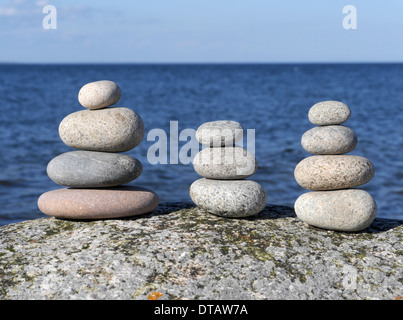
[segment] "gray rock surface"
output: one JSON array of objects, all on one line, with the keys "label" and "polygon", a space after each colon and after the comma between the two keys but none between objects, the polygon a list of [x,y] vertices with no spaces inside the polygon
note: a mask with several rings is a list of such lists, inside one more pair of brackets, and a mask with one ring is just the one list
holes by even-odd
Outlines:
[{"label": "gray rock surface", "polygon": [[334,155],[347,153],[353,150],[357,144],[357,137],[354,131],[350,128],[340,125],[331,125],[327,126],[323,126],[312,128],[304,133],[301,139],[301,145],[309,153],[320,155]]},{"label": "gray rock surface", "polygon": [[310,227],[295,217],[293,209],[288,207],[269,205],[256,217],[243,219],[228,219],[209,214],[191,204],[177,203],[159,205],[153,213],[135,218],[89,221],[73,221],[51,218],[37,219],[0,227],[0,298],[12,300],[21,299],[133,299],[146,300],[148,294],[157,291],[164,295],[159,299],[293,299],[297,300],[334,299],[393,299],[402,295],[403,263],[403,221],[376,218],[369,229],[356,233],[342,233]]},{"label": "gray rock surface", "polygon": [[61,154],[50,161],[47,167],[47,173],[50,179],[59,185],[76,188],[83,188],[106,187],[116,186],[128,183],[136,179],[141,175],[143,168],[140,161],[130,156],[124,154],[88,151],[72,151]]},{"label": "gray rock surface", "polygon": [[195,135],[197,140],[202,144],[210,147],[231,146],[236,142],[242,139],[244,134],[244,130],[241,124],[235,121],[229,120],[218,120],[204,123],[197,129]]},{"label": "gray rock surface", "polygon": [[316,155],[305,158],[298,163],[294,171],[294,176],[298,184],[302,187],[310,190],[319,191],[352,188],[368,183],[373,177],[375,173],[374,167],[370,160],[369,160],[364,157],[353,155]]},{"label": "gray rock surface", "polygon": [[81,105],[86,108],[91,109],[98,109],[110,106],[116,104],[120,100],[121,94],[121,90],[119,86],[115,82],[107,80],[102,80],[85,84],[80,90],[78,95],[78,99]]},{"label": "gray rock surface", "polygon": [[310,122],[316,125],[338,125],[342,124],[348,120],[351,115],[351,111],[349,107],[345,104],[341,102],[337,101],[333,101],[323,101],[317,103],[311,107],[308,113],[308,118]]},{"label": "gray rock surface", "polygon": [[363,190],[357,189],[343,189],[345,190],[322,191],[309,192],[301,195],[295,202],[295,212],[299,219],[311,225],[331,230],[346,231],[358,231],[366,228],[372,223],[376,216],[377,212],[377,206],[375,201],[369,193]]},{"label": "gray rock surface", "polygon": [[190,197],[195,204],[209,212],[224,217],[245,217],[254,215],[260,212],[265,206],[267,202],[267,194],[260,184],[254,181],[248,180],[214,180],[203,178],[201,178],[192,183],[190,187]]},{"label": "gray rock surface", "polygon": [[257,171],[257,162],[254,155],[243,148],[239,147],[223,147],[221,148],[205,148],[198,153],[193,160],[193,167],[196,172],[203,177],[210,179],[243,179],[251,176]]},{"label": "gray rock surface", "polygon": [[112,152],[123,152],[131,150],[140,144],[145,134],[145,128],[143,120],[137,113],[130,109],[121,107],[114,107],[95,110],[84,110],[75,112],[68,115],[62,120],[59,126],[59,133],[60,137],[65,144],[72,148],[91,151]]}]

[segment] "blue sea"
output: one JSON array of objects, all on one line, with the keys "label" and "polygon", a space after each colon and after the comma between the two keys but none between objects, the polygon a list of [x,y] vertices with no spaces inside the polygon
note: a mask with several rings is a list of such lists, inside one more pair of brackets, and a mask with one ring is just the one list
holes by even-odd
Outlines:
[{"label": "blue sea", "polygon": [[[139,146],[126,153],[140,160],[144,168],[142,175],[130,184],[152,188],[159,196],[161,201],[190,201],[189,187],[198,177],[191,164],[150,164],[147,160],[147,151],[156,141],[147,141],[147,132],[155,128],[165,129],[169,137],[170,121],[177,121],[179,131],[190,128],[195,129],[204,122],[224,119],[239,121],[245,129],[255,129],[255,154],[259,164],[256,174],[249,178],[262,184],[268,194],[268,203],[292,206],[299,195],[307,191],[295,182],[293,171],[298,162],[310,155],[302,149],[300,142],[302,134],[314,126],[308,120],[308,110],[315,103],[325,100],[339,100],[350,106],[353,116],[344,124],[356,131],[359,145],[350,154],[360,155],[371,160],[375,167],[375,177],[368,183],[360,187],[372,195],[378,204],[378,217],[403,219],[403,64],[207,64],[49,65],[3,64],[0,68],[0,225],[44,217],[37,207],[37,199],[44,192],[60,188],[46,174],[47,163],[61,153],[73,150],[64,144],[59,137],[58,126],[62,119],[70,113],[84,109],[77,100],[79,89],[88,82],[107,79],[115,81],[122,88],[122,98],[116,106],[131,108],[143,118],[146,126],[146,136]],[[186,143],[180,141],[179,148]]]}]

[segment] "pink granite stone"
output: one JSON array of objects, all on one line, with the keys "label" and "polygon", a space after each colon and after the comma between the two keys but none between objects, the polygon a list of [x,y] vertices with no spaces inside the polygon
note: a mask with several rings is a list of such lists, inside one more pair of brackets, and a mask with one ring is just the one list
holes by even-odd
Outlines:
[{"label": "pink granite stone", "polygon": [[79,189],[67,188],[59,189],[47,192],[41,195],[38,200],[38,207],[44,214],[58,218],[75,219],[101,219],[126,217],[139,215],[151,212],[158,206],[159,202],[157,194],[146,188],[130,186],[121,186],[121,187],[90,189]]}]

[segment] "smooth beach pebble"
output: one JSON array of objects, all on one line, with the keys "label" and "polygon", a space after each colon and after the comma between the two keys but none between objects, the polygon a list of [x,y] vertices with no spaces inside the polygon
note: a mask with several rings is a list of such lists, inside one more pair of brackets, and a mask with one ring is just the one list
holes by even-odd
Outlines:
[{"label": "smooth beach pebble", "polygon": [[72,151],[60,155],[50,161],[47,167],[47,173],[50,179],[56,183],[63,186],[77,188],[83,188],[106,187],[116,186],[131,182],[141,175],[143,168],[139,160],[127,155],[116,153],[112,153],[88,151]]},{"label": "smooth beach pebble", "polygon": [[327,126],[315,127],[304,133],[301,139],[301,145],[307,152],[320,155],[320,154],[327,155],[343,154],[351,151],[357,146],[357,137],[354,131],[347,127],[340,125],[331,125]]},{"label": "smooth beach pebble", "polygon": [[337,125],[342,124],[349,119],[351,115],[351,111],[349,107],[345,104],[341,102],[337,101],[324,101],[317,103],[311,107],[309,111],[308,116],[310,122],[316,125]]},{"label": "smooth beach pebble", "polygon": [[157,195],[152,191],[146,188],[130,186],[121,186],[121,187],[94,189],[72,189],[68,188],[49,191],[41,195],[38,200],[38,207],[44,214],[58,218],[73,219],[96,219],[117,218],[134,216],[151,212],[158,206],[159,200]]},{"label": "smooth beach pebble", "polygon": [[120,107],[118,108],[108,108],[97,110],[84,110],[75,112],[65,117],[61,122],[59,126],[59,133],[60,137],[65,144],[73,148],[78,149],[92,151],[115,152],[126,152],[138,146],[144,137],[145,131],[145,127],[142,119],[137,113],[130,109]]},{"label": "smooth beach pebble", "polygon": [[221,148],[206,148],[200,151],[195,157],[193,161],[194,170],[200,175],[209,179],[242,179],[253,175],[257,169],[257,162],[253,154],[240,147],[225,147]]},{"label": "smooth beach pebble", "polygon": [[374,175],[374,168],[371,162],[367,159],[363,157],[352,155],[316,155],[303,159],[296,167],[294,173],[295,178],[298,184],[302,187],[311,190],[330,190],[352,188],[362,185],[370,181]]},{"label": "smooth beach pebble", "polygon": [[85,85],[80,89],[78,96],[79,101],[82,106],[88,109],[98,109],[107,107],[116,104],[120,100],[121,94],[121,90],[119,86],[115,82],[107,80],[102,80],[100,81],[92,82]]},{"label": "smooth beach pebble", "polygon": [[250,180],[213,180],[202,178],[192,183],[190,187],[190,196],[194,203],[199,207],[213,214],[225,217],[231,217],[235,218],[252,216],[262,211],[267,202],[267,194],[260,184]]},{"label": "smooth beach pebble", "polygon": [[310,225],[326,229],[340,231],[358,231],[366,228],[371,225],[377,214],[377,207],[375,202],[371,195],[364,190],[356,189],[345,189],[347,190],[325,191],[310,192],[301,195],[295,202],[295,211],[298,218]]},{"label": "smooth beach pebble", "polygon": [[212,147],[231,146],[236,142],[242,139],[244,134],[244,130],[241,124],[235,121],[225,120],[218,121],[207,122],[201,125],[197,130],[195,135],[197,140],[202,144],[208,146]]}]

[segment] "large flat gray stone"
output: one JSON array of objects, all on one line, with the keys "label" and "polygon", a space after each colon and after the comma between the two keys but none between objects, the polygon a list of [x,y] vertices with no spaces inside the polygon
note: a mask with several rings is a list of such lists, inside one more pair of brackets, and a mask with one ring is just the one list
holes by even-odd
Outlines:
[{"label": "large flat gray stone", "polygon": [[209,214],[191,204],[177,203],[162,204],[151,214],[129,219],[98,220],[89,222],[64,220],[49,218],[32,220],[0,227],[0,299],[97,299],[101,300],[133,299],[146,300],[148,294],[157,291],[163,294],[160,300],[175,299],[249,299],[258,300],[269,299],[322,300],[341,299],[361,300],[370,299],[394,299],[402,294],[403,264],[403,221],[376,218],[368,229],[355,233],[346,233],[323,230],[308,226],[296,217],[292,208],[269,204],[257,217],[242,219],[228,219]]},{"label": "large flat gray stone", "polygon": [[50,179],[62,186],[77,188],[93,188],[117,186],[128,183],[136,179],[141,175],[143,168],[140,161],[128,155],[116,153],[85,151],[72,151],[61,154],[50,161],[47,167],[47,173]]}]

